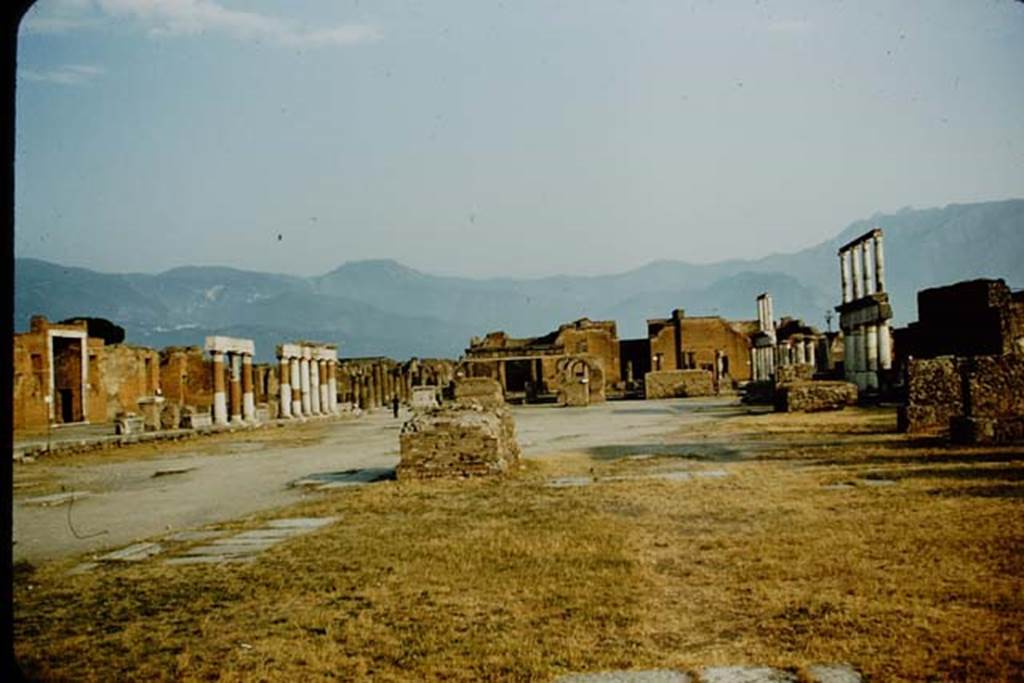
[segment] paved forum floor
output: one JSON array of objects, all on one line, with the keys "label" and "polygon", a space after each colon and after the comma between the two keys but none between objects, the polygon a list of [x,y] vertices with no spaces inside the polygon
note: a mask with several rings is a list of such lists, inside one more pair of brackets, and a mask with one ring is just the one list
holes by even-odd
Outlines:
[{"label": "paved forum floor", "polygon": [[[398,435],[401,423],[384,410],[358,418],[326,423],[321,440],[311,443],[289,439],[290,427],[279,429],[280,438],[262,439],[252,432],[240,432],[237,439],[213,450],[200,439],[167,445],[168,456],[125,461],[71,466],[39,462],[16,465],[15,477],[31,468],[46,468],[64,489],[89,494],[72,502],[69,525],[69,506],[26,504],[32,493],[14,495],[14,560],[41,561],[123,547],[144,538],[236,519],[253,513],[295,503],[308,495],[322,495],[288,484],[311,475],[354,469],[395,467],[398,460]],[[665,445],[665,436],[688,422],[698,422],[734,412],[747,412],[734,399],[611,402],[588,408],[560,408],[552,406],[513,407],[520,443],[526,456],[594,447],[610,448]],[[181,473],[155,477],[156,472],[171,470]]]}]

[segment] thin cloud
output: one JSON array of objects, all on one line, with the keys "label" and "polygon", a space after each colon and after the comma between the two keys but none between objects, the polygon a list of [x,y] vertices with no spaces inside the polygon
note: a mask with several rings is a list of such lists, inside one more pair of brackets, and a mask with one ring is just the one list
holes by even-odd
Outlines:
[{"label": "thin cloud", "polygon": [[242,41],[263,41],[284,46],[343,46],[374,42],[381,38],[379,29],[365,24],[348,24],[320,27],[307,27],[279,17],[252,12],[229,9],[214,0],[60,0],[25,18],[21,28],[30,33],[61,33],[101,23],[111,19],[132,21],[153,36],[190,36],[202,34],[219,34]]},{"label": "thin cloud", "polygon": [[44,70],[27,68],[18,70],[18,75],[23,79],[29,81],[50,83],[60,85],[76,86],[87,85],[105,73],[105,69],[95,65],[67,64]]}]

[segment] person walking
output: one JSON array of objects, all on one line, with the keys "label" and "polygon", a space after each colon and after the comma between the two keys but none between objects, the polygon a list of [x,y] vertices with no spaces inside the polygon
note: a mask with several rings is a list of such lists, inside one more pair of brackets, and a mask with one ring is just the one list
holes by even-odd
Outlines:
[{"label": "person walking", "polygon": [[399,399],[396,394],[392,398],[392,405],[394,418],[399,418]]}]

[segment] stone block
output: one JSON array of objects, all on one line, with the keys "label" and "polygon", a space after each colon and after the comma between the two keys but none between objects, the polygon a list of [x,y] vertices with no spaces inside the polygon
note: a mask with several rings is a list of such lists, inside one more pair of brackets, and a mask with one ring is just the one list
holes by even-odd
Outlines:
[{"label": "stone block", "polygon": [[458,403],[468,405],[478,405],[486,408],[499,407],[505,405],[503,390],[499,382],[491,378],[479,377],[458,378],[455,382],[454,398]]},{"label": "stone block", "polygon": [[506,474],[518,467],[520,452],[515,436],[515,425],[511,414],[506,408],[486,409],[479,406],[457,406],[428,410],[416,415],[403,426],[400,438],[401,460],[396,471],[399,480],[408,479],[458,478]]},{"label": "stone block", "polygon": [[775,387],[774,407],[776,412],[814,412],[832,410],[839,410],[856,403],[858,397],[857,386],[851,383],[840,381],[795,381]]},{"label": "stone block", "polygon": [[705,396],[711,396],[715,394],[712,372],[706,370],[691,369],[687,370],[653,371],[645,374],[645,397],[651,399]]},{"label": "stone block", "polygon": [[434,386],[414,386],[412,389],[410,403],[413,409],[429,409],[439,406],[438,395],[438,388]]},{"label": "stone block", "polygon": [[182,428],[191,429],[207,428],[212,426],[212,415],[207,411],[200,411],[188,406],[182,408],[180,424]]},{"label": "stone block", "polygon": [[161,429],[165,430],[178,429],[181,423],[181,407],[176,403],[171,402],[164,405],[161,412],[160,423]]},{"label": "stone block", "polygon": [[775,367],[775,384],[781,384],[796,381],[808,381],[812,380],[816,370],[815,366],[810,364],[792,364]]},{"label": "stone block", "polygon": [[115,434],[120,435],[128,435],[140,433],[144,431],[144,421],[143,417],[132,413],[118,415],[115,419],[114,424]]},{"label": "stone block", "polygon": [[164,404],[164,399],[160,396],[154,396],[137,400],[138,404],[143,417],[144,427],[144,431],[160,431],[162,422],[162,411]]}]

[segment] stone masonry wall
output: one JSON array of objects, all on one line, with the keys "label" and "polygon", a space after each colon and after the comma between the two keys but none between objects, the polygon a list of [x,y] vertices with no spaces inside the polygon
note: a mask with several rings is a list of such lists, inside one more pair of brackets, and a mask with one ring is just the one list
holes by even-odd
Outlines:
[{"label": "stone masonry wall", "polygon": [[515,436],[515,425],[511,414],[506,408],[486,409],[480,406],[457,406],[432,409],[417,414],[404,425],[400,437],[401,460],[397,468],[398,480],[413,479],[461,478],[507,474],[519,466],[520,451]]},{"label": "stone masonry wall", "polygon": [[477,405],[488,408],[499,407],[505,404],[503,393],[501,386],[496,380],[482,377],[477,378],[460,378],[455,381],[455,399],[458,403],[468,405]]},{"label": "stone masonry wall", "polygon": [[840,381],[804,381],[800,380],[780,385],[776,389],[774,399],[774,407],[777,412],[814,412],[830,410],[839,410],[856,403],[858,395],[856,384]]},{"label": "stone masonry wall", "polygon": [[781,384],[794,381],[807,381],[812,380],[816,369],[814,365],[808,364],[794,364],[790,365],[782,365],[775,368],[775,384]]},{"label": "stone masonry wall", "polygon": [[646,398],[651,399],[702,396],[709,396],[714,395],[713,377],[711,372],[706,370],[670,370],[672,371],[650,372],[645,375],[645,390]]},{"label": "stone masonry wall", "polygon": [[898,430],[914,434],[947,434],[952,416],[964,414],[963,389],[958,360],[950,355],[931,359],[915,359],[910,361],[907,370],[907,405],[901,406],[898,412]]}]

